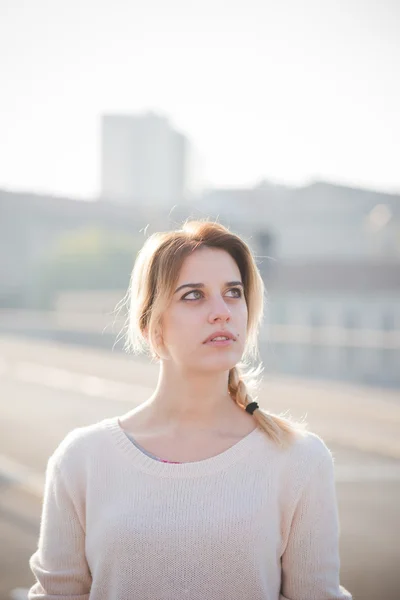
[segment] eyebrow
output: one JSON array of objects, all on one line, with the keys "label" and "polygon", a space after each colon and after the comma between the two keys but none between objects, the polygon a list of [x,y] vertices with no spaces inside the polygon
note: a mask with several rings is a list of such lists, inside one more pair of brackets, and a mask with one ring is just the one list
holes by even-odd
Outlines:
[{"label": "eyebrow", "polygon": [[[174,294],[186,287],[191,288],[204,288],[206,284],[202,283],[187,283],[180,286],[175,290]],[[240,281],[231,281],[225,283],[225,286],[240,286],[244,289],[243,283]]]}]

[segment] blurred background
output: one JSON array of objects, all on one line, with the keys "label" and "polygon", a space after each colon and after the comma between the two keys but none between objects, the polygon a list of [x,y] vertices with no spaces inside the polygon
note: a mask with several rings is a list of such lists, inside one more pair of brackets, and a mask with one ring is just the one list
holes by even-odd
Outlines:
[{"label": "blurred background", "polygon": [[157,366],[124,353],[125,298],[136,253],[152,232],[178,228],[186,218],[214,218],[242,236],[253,250],[268,293],[265,323],[260,335],[260,350],[265,369],[260,403],[267,408],[306,417],[310,429],[322,436],[334,453],[341,529],[341,580],[357,600],[400,600],[400,587],[400,145],[400,5],[394,0],[281,1],[239,0],[232,7],[219,0],[159,2],[73,0],[62,2],[0,0],[0,507],[0,600],[24,598],[33,580],[27,563],[37,544],[45,467],[48,457],[70,429],[125,412],[149,396],[157,378]]}]

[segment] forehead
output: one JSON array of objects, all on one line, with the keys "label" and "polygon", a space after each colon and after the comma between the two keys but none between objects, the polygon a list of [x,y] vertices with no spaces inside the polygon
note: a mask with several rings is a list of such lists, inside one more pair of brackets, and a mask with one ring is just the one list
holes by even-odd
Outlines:
[{"label": "forehead", "polygon": [[227,251],[221,249],[207,248],[200,248],[188,256],[183,263],[179,277],[179,282],[190,282],[205,283],[210,280],[219,279],[226,281],[232,279],[241,280],[241,276],[240,271],[235,261]]}]

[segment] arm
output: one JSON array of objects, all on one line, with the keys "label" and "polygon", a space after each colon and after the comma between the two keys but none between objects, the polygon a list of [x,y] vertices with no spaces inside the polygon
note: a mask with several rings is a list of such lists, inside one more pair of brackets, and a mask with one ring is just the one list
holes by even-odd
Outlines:
[{"label": "arm", "polygon": [[61,600],[88,600],[91,586],[91,576],[85,555],[85,533],[72,498],[60,469],[53,457],[50,457],[47,467],[43,505],[38,546],[37,550],[30,558],[29,565],[36,579],[28,594],[28,600]]},{"label": "arm", "polygon": [[339,523],[335,485],[333,460],[330,452],[325,449],[324,456],[312,473],[302,492],[294,513],[287,545],[281,559],[281,571],[282,579],[280,600],[352,600],[352,596],[339,582],[340,561],[339,556]]}]

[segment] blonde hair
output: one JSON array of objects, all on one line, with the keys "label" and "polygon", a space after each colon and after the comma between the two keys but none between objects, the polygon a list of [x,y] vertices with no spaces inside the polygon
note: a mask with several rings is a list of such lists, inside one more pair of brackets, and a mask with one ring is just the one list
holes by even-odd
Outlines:
[{"label": "blonde hair", "polygon": [[[184,261],[192,252],[203,247],[223,249],[235,260],[241,274],[248,314],[247,335],[242,362],[229,370],[228,391],[233,400],[244,410],[248,404],[254,400],[250,393],[250,387],[255,388],[259,381],[259,376],[262,371],[261,362],[257,369],[250,368],[250,359],[259,359],[258,342],[258,334],[264,311],[264,284],[249,246],[237,235],[221,224],[204,220],[188,221],[178,230],[155,233],[148,237],[138,254],[132,272],[128,292],[122,302],[127,303],[128,311],[126,330],[125,350],[137,353],[147,353],[154,359],[159,358],[156,352],[156,332],[161,326],[162,314],[172,297]],[[258,425],[275,443],[284,448],[288,447],[298,434],[304,434],[305,422],[296,422],[286,416],[271,413],[260,407],[253,412],[253,416]]]}]

